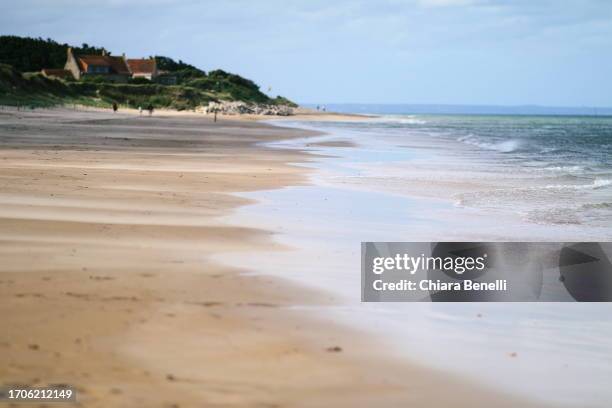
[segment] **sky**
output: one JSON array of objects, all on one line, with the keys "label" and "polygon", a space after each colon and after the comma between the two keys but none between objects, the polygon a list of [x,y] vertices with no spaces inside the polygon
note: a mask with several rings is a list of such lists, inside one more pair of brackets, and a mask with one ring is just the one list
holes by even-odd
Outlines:
[{"label": "sky", "polygon": [[116,55],[124,53],[131,57],[165,55],[191,63],[205,70],[220,68],[252,79],[272,95],[280,94],[301,103],[378,103],[591,106],[612,107],[612,0],[303,0],[230,0],[224,1],[166,0],[0,0],[0,34],[51,38],[63,43],[103,46]]}]

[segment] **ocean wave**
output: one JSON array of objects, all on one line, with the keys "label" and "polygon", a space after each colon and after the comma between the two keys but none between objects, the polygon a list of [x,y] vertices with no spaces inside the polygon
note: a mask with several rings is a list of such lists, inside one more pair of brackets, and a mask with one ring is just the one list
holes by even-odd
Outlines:
[{"label": "ocean wave", "polygon": [[487,150],[491,150],[500,152],[504,153],[508,153],[515,152],[521,150],[525,147],[525,141],[518,139],[512,139],[503,141],[493,142],[484,141],[472,135],[457,137],[457,141],[461,142],[481,148]]},{"label": "ocean wave", "polygon": [[612,184],[612,180],[606,179],[596,179],[590,184],[572,184],[568,185],[562,184],[551,185],[547,185],[542,188],[546,189],[574,189],[578,190],[585,189],[598,189],[606,187]]},{"label": "ocean wave", "polygon": [[542,170],[558,172],[577,173],[582,172],[588,169],[584,168],[586,167],[575,165],[571,166],[551,166],[544,168]]},{"label": "ocean wave", "polygon": [[380,123],[403,124],[411,124],[422,125],[427,123],[427,121],[418,118],[414,116],[382,116],[377,118],[372,119],[371,122]]}]

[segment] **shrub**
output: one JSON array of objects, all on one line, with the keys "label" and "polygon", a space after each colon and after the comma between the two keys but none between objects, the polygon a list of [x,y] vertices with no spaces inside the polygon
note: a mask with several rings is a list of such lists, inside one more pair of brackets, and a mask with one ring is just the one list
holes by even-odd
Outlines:
[{"label": "shrub", "polygon": [[102,75],[83,75],[82,77],[82,81],[88,83],[94,83],[99,84],[112,83],[115,81],[112,81],[109,77]]},{"label": "shrub", "polygon": [[282,96],[278,95],[277,97],[273,99],[273,103],[276,105],[284,105],[295,108],[299,106],[298,105],[290,100]]},{"label": "shrub", "polygon": [[142,77],[137,77],[135,78],[130,78],[129,81],[130,84],[151,84],[152,82],[152,81],[146,78]]}]

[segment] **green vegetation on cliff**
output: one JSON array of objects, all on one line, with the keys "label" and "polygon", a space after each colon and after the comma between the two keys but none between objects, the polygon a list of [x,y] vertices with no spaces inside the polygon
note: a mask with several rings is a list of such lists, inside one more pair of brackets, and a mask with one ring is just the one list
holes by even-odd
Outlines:
[{"label": "green vegetation on cliff", "polygon": [[150,104],[159,108],[168,108],[180,110],[191,109],[217,99],[192,87],[186,86],[167,86],[156,84],[139,85],[135,84],[116,84],[103,82],[89,81],[78,82],[47,78],[37,73],[30,73],[22,74],[7,64],[0,64],[0,104],[34,107],[44,107],[62,104],[79,104],[92,106],[109,107],[114,103],[136,107],[145,107]]},{"label": "green vegetation on cliff", "polygon": [[[206,104],[211,101],[239,101],[263,104],[297,106],[284,97],[272,98],[262,92],[254,82],[238,75],[219,70],[214,70],[207,73],[193,65],[164,56],[155,56],[158,69],[166,72],[176,78],[176,85],[166,85],[149,81],[141,78],[133,79],[127,84],[118,84],[109,82],[103,77],[88,77],[82,81],[68,81],[46,78],[39,73],[42,68],[64,68],[68,44],[61,44],[49,39],[24,38],[15,36],[0,36],[0,104],[11,105],[48,106],[59,104],[74,103],[101,106],[110,106],[113,102],[134,107],[152,105],[156,107],[170,108],[179,110],[190,109]],[[72,47],[77,54],[101,54],[105,49],[84,44],[80,47]]]}]

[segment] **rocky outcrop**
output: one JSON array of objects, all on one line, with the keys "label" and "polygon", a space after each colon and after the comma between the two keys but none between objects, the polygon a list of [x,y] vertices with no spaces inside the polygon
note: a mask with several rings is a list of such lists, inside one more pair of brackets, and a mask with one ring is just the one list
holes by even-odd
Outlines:
[{"label": "rocky outcrop", "polygon": [[233,115],[245,114],[262,115],[285,116],[289,116],[294,114],[293,108],[285,105],[279,105],[259,104],[236,101],[225,101],[221,102],[211,102],[202,109],[206,113],[212,113],[216,112],[220,114]]}]

